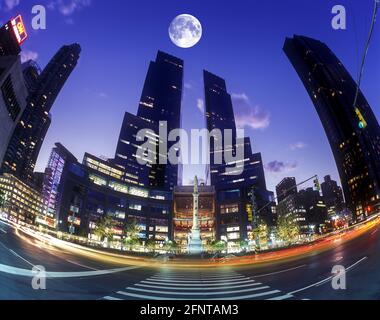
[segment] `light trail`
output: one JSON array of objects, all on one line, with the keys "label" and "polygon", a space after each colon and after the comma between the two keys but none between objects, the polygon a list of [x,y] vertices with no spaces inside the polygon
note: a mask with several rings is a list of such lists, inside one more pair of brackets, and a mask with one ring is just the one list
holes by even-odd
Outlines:
[{"label": "light trail", "polygon": [[68,253],[107,263],[112,263],[120,266],[125,265],[132,265],[151,268],[160,267],[164,267],[170,269],[187,269],[192,270],[195,268],[221,268],[237,266],[252,266],[279,262],[285,260],[296,259],[304,257],[311,254],[320,253],[332,249],[352,240],[368,232],[380,224],[380,218],[377,217],[342,233],[334,234],[323,238],[313,243],[307,244],[292,248],[287,248],[276,251],[249,255],[241,257],[235,257],[226,261],[222,259],[208,260],[195,260],[179,259],[172,261],[160,261],[145,257],[137,257],[107,252],[63,241],[51,236],[40,234],[30,230],[22,229],[18,228],[16,234],[26,241],[33,245],[37,244],[21,234],[19,230],[43,243],[44,249],[49,251],[53,250],[62,252],[62,248]]}]

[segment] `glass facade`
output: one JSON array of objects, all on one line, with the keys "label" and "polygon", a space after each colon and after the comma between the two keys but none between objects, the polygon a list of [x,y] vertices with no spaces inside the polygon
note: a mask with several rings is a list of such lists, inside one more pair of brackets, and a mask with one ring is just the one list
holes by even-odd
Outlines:
[{"label": "glass facade", "polygon": [[360,90],[355,107],[354,103],[357,85],[349,73],[340,61],[327,45],[317,40],[301,36],[285,39],[284,50],[293,65],[302,81],[316,109],[325,131],[335,158],[347,205],[352,213],[355,220],[359,220],[378,211],[380,204],[380,129],[377,119],[363,94]]},{"label": "glass facade", "polygon": [[41,147],[51,122],[50,111],[58,95],[65,83],[77,64],[81,50],[79,44],[74,44],[67,46],[63,46],[50,61],[38,78],[36,85],[30,93],[27,99],[27,105],[15,129],[5,154],[3,163],[1,165],[1,171],[11,173],[27,182],[32,182],[35,164]]},{"label": "glass facade", "polygon": [[[130,183],[135,183],[140,185],[160,188],[168,190],[172,190],[178,183],[181,178],[179,175],[180,169],[178,165],[168,164],[159,164],[159,159],[160,155],[159,151],[160,139],[159,135],[160,121],[166,121],[168,131],[181,128],[181,109],[183,81],[183,61],[166,53],[159,51],[155,61],[150,63],[142,92],[137,114],[137,117],[126,112],[120,134],[114,162],[125,171]],[[154,133],[146,137],[155,148],[154,157],[154,163],[149,163],[145,166],[141,165],[137,162],[137,150],[141,142],[137,145],[136,140],[137,134],[140,129],[149,129]],[[168,142],[168,151],[173,146],[174,142]],[[166,154],[162,154],[161,157],[166,157]]]}]

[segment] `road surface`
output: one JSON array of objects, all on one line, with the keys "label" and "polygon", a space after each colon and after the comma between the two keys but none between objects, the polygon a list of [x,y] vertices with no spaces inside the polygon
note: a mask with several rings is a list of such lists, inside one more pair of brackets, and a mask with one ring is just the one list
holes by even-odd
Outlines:
[{"label": "road surface", "polygon": [[[161,300],[240,300],[244,299],[255,300],[319,300],[380,299],[380,237],[379,224],[364,234],[348,242],[336,243],[336,247],[324,252],[281,261],[257,265],[239,266],[225,266],[220,262],[220,267],[191,269],[169,267],[159,260],[155,260],[149,265],[119,263],[112,259],[97,259],[92,256],[80,254],[74,251],[55,247],[29,236],[0,221],[0,299],[5,300],[134,300],[138,299]],[[331,285],[332,269],[336,264],[346,267],[346,290],[334,290]],[[31,271],[37,266],[41,266],[47,271],[46,290],[35,290],[32,286],[32,277],[36,274]]]}]

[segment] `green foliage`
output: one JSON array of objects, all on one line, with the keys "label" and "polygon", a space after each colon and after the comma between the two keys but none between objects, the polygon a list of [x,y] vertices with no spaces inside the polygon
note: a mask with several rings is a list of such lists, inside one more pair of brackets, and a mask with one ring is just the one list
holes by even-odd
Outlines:
[{"label": "green foliage", "polygon": [[140,245],[140,240],[139,235],[141,231],[141,227],[138,224],[136,219],[129,219],[127,223],[124,230],[124,236],[125,234],[124,243],[130,251],[131,250],[135,247],[139,245]]},{"label": "green foliage", "polygon": [[149,251],[154,252],[155,252],[156,248],[156,244],[155,240],[151,239],[148,239],[145,244],[145,246]]},{"label": "green foliage", "polygon": [[179,249],[179,245],[174,241],[167,241],[164,245],[164,249],[168,252],[176,253]]},{"label": "green foliage", "polygon": [[114,228],[116,224],[114,220],[110,216],[106,215],[103,215],[98,221],[95,228],[94,233],[97,236],[102,240],[106,239],[109,241],[111,241],[113,237],[113,228]]},{"label": "green foliage", "polygon": [[227,243],[223,241],[212,241],[209,245],[210,250],[214,252],[221,252],[227,249]]},{"label": "green foliage", "polygon": [[4,207],[5,206],[6,196],[4,191],[0,190],[0,209]]},{"label": "green foliage", "polygon": [[300,229],[299,225],[296,220],[296,215],[292,213],[291,214],[279,216],[277,225],[277,229],[278,237],[283,241],[288,244],[290,244],[294,242],[300,234]]}]

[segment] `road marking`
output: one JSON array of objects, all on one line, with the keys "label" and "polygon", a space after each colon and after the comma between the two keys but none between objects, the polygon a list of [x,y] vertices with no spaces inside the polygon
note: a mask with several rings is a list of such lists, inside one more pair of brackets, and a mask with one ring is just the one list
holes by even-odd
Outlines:
[{"label": "road marking", "polygon": [[[46,278],[69,278],[88,277],[92,277],[101,275],[105,275],[123,272],[125,271],[142,268],[138,266],[132,266],[128,267],[115,269],[102,270],[94,271],[69,272],[46,272]],[[31,270],[18,268],[1,264],[0,265],[0,272],[19,276],[28,277],[34,277],[36,273]]]},{"label": "road marking", "polygon": [[105,296],[107,297],[103,297],[103,299],[108,300],[119,300],[117,301],[121,300],[123,299],[121,299],[109,296]]},{"label": "road marking", "polygon": [[[304,291],[310,288],[322,285],[330,281],[334,276],[330,276],[330,277],[315,283],[303,288],[293,291],[289,293],[288,294],[292,295],[299,292]],[[363,258],[359,260],[350,266],[346,268],[346,273],[356,266],[357,265],[368,258],[369,257],[363,257]]]},{"label": "road marking", "polygon": [[[165,289],[170,290],[189,290],[187,291],[196,290],[202,290],[204,291],[209,290],[213,290],[218,288],[212,287],[204,287],[202,284],[200,288],[198,287],[180,287],[174,286],[176,287],[161,286],[153,285],[141,284],[137,283],[139,284],[135,284],[135,286],[151,288]],[[256,283],[242,285],[232,286],[224,286],[220,288],[222,289],[230,289],[248,287],[261,285],[263,284],[258,282]]]},{"label": "road marking", "polygon": [[8,249],[11,253],[25,262],[33,267],[35,267],[35,265],[30,262],[18,254],[14,251],[10,249]]},{"label": "road marking", "polygon": [[0,228],[0,231],[4,233],[5,234],[7,234],[7,231],[3,230],[5,229]]},{"label": "road marking", "polygon": [[67,259],[65,259],[66,261],[72,264],[85,268],[96,271],[99,271],[99,269],[97,269],[81,264],[78,263]]},{"label": "road marking", "polygon": [[[201,279],[195,280],[168,280],[156,278],[152,278],[152,277],[147,280],[152,280],[157,282],[172,283],[199,283],[201,282],[202,284],[215,283],[233,283],[231,282],[238,283],[244,283],[242,282],[238,282],[244,279],[233,279],[227,280],[229,279],[221,280],[204,280],[200,278]],[[246,277],[245,278],[245,279],[250,280],[250,278]]]},{"label": "road marking", "polygon": [[266,300],[269,300],[276,301],[289,299],[294,297],[294,296],[290,294],[286,294],[286,295],[276,297],[268,299]]},{"label": "road marking", "polygon": [[[199,273],[199,277],[198,281],[192,280],[188,284],[185,280],[171,281],[167,282],[163,281],[147,279],[126,287],[125,289],[118,291],[113,295],[106,296],[104,299],[109,301],[109,297],[121,298],[122,295],[127,299],[162,300],[228,300],[256,299],[277,298],[277,300],[283,300],[293,298],[291,294],[286,294],[280,290],[276,290],[265,284],[258,282],[247,277],[243,279],[234,280],[226,282],[220,281],[212,281],[208,284],[203,281],[204,273]],[[168,275],[159,273],[151,276],[159,279],[161,277]],[[241,274],[236,273],[236,275],[241,276]],[[194,279],[194,273],[191,278]]]},{"label": "road marking", "polygon": [[169,295],[197,295],[201,296],[218,295],[224,295],[249,292],[267,289],[271,288],[268,286],[261,286],[263,287],[258,287],[247,289],[229,291],[199,292],[173,292],[154,290],[144,289],[131,287],[127,287],[126,289],[135,291],[151,293]]},{"label": "road marking", "polygon": [[[230,280],[237,279],[245,278],[245,276],[241,275],[242,276],[237,276],[219,277],[207,277],[209,276],[203,277],[203,275],[200,279],[203,280],[219,280],[226,279]],[[195,279],[193,280],[197,279],[199,280],[199,278],[191,277],[192,278],[180,277],[172,277],[162,276],[164,277],[158,276],[153,276],[150,278],[155,279],[172,280],[176,280]]]},{"label": "road marking", "polygon": [[268,276],[273,275],[279,274],[295,270],[308,266],[306,265],[302,265],[300,266],[299,266],[292,268],[279,271],[271,273],[263,274],[255,276],[251,276],[251,278],[256,278]]},{"label": "road marking", "polygon": [[[181,298],[179,299],[171,297],[167,298],[168,297],[155,296],[143,295],[126,292],[122,291],[118,291],[117,294],[143,299],[150,300],[200,300],[198,299]],[[225,298],[221,298],[201,299],[206,301],[209,300],[238,300],[255,298],[260,297],[267,295],[270,295],[275,294],[281,292],[278,290],[272,290],[274,291],[269,291],[267,292],[249,295],[234,297]]]},{"label": "road marking", "polygon": [[221,283],[211,283],[211,284],[200,281],[197,281],[197,283],[179,283],[175,282],[171,283],[165,283],[154,281],[148,279],[145,281],[141,281],[141,283],[154,284],[170,286],[180,286],[184,287],[189,286],[206,286],[204,285],[211,286],[220,286],[224,284],[229,285],[238,284],[242,284],[253,283],[256,281],[254,280],[248,280],[235,282]]}]

